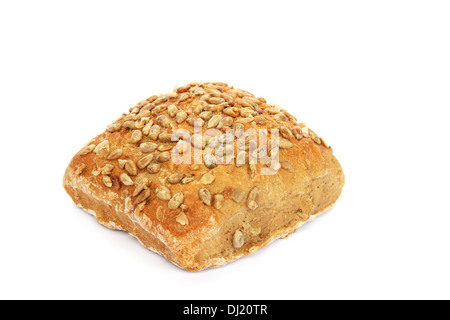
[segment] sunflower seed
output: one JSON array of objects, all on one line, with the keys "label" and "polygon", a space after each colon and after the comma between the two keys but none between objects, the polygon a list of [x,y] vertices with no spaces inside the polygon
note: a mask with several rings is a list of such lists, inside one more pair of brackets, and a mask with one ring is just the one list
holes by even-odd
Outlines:
[{"label": "sunflower seed", "polygon": [[167,101],[168,99],[169,98],[163,96],[159,98],[154,101],[153,102],[154,105],[158,105]]},{"label": "sunflower seed", "polygon": [[143,127],[142,131],[143,135],[144,135],[148,136],[150,132],[150,130],[153,125],[153,121],[151,120]]},{"label": "sunflower seed", "polygon": [[278,122],[284,122],[288,121],[288,118],[282,113],[278,113],[273,116],[274,120],[276,120]]},{"label": "sunflower seed", "polygon": [[128,160],[118,159],[118,163],[120,168],[122,169],[124,168],[127,161]]},{"label": "sunflower seed", "polygon": [[89,145],[85,147],[80,151],[80,155],[85,155],[93,151],[96,147],[94,144],[90,144],[92,145]]},{"label": "sunflower seed", "polygon": [[185,177],[184,177],[181,182],[183,184],[187,184],[193,181],[194,179],[195,181],[195,176],[193,175],[189,175]]},{"label": "sunflower seed", "polygon": [[131,176],[137,175],[137,171],[138,171],[137,167],[134,161],[132,160],[127,160],[124,167],[126,171],[127,171],[129,175],[133,175]]},{"label": "sunflower seed", "polygon": [[158,125],[154,125],[150,128],[149,133],[149,137],[153,140],[157,140],[159,135],[161,132],[161,127]]},{"label": "sunflower seed", "polygon": [[211,97],[211,95],[209,94],[203,94],[200,98],[201,101],[208,101]]},{"label": "sunflower seed", "polygon": [[167,128],[171,126],[171,121],[165,115],[161,115],[156,118],[156,123],[162,127],[163,128]]},{"label": "sunflower seed", "polygon": [[133,121],[126,121],[123,123],[123,127],[127,129],[135,129],[135,122]]},{"label": "sunflower seed", "polygon": [[179,140],[176,145],[174,149],[176,152],[185,154],[189,149],[189,144],[183,140]]},{"label": "sunflower seed", "polygon": [[173,118],[173,116],[174,118],[178,110],[178,108],[176,106],[172,104],[173,105],[169,105],[168,108],[168,112],[169,116]]},{"label": "sunflower seed", "polygon": [[143,169],[148,166],[153,159],[153,154],[149,154],[140,159],[137,163],[137,165],[139,169]]},{"label": "sunflower seed", "polygon": [[233,236],[233,247],[237,249],[241,248],[244,244],[244,236],[242,232],[238,230],[236,230]]},{"label": "sunflower seed", "polygon": [[176,218],[176,222],[182,225],[183,226],[188,225],[189,223],[189,221],[185,213],[183,212],[179,214],[178,214]]},{"label": "sunflower seed", "polygon": [[254,115],[254,113],[255,113],[253,109],[249,108],[243,108],[239,110],[241,117],[247,118]]},{"label": "sunflower seed", "polygon": [[134,215],[138,218],[142,216],[142,211],[144,210],[146,203],[146,201],[142,201],[144,202],[139,203],[136,207],[134,211]]},{"label": "sunflower seed", "polygon": [[218,136],[214,136],[212,137],[207,141],[207,145],[209,149],[215,149],[218,145],[219,147],[220,141],[219,143],[219,138]]},{"label": "sunflower seed", "polygon": [[228,116],[232,117],[234,118],[239,116],[239,112],[238,111],[239,109],[234,107],[231,107],[224,109],[222,112]]},{"label": "sunflower seed", "polygon": [[288,140],[284,139],[285,138],[280,138],[279,141],[279,148],[284,149],[289,149],[293,147],[294,145],[293,143]]},{"label": "sunflower seed", "polygon": [[114,166],[110,164],[107,164],[101,169],[101,173],[104,175],[111,175],[114,168]]},{"label": "sunflower seed", "polygon": [[138,129],[143,129],[145,125],[149,122],[150,118],[146,117],[143,117],[139,116],[140,120],[138,121],[136,121],[135,126]]},{"label": "sunflower seed", "polygon": [[77,167],[75,171],[76,176],[77,175],[81,175],[85,169],[86,168],[86,164],[82,164],[78,166]]},{"label": "sunflower seed", "polygon": [[175,117],[175,121],[179,124],[183,123],[186,119],[187,117],[187,113],[183,110],[179,110],[181,111],[178,111]]},{"label": "sunflower seed", "polygon": [[204,174],[200,180],[201,183],[205,185],[207,185],[212,184],[215,180],[216,178],[211,171],[210,171],[205,174]]},{"label": "sunflower seed", "polygon": [[122,149],[115,149],[117,150],[113,150],[108,156],[107,159],[110,160],[115,160],[121,157],[123,153]]},{"label": "sunflower seed", "polygon": [[169,201],[171,198],[171,194],[170,189],[164,186],[159,186],[156,190],[156,195],[158,199],[165,201]]},{"label": "sunflower seed", "polygon": [[184,194],[181,192],[177,193],[170,199],[170,200],[168,204],[169,209],[174,210],[178,209],[184,201]]},{"label": "sunflower seed", "polygon": [[301,127],[297,126],[293,128],[292,131],[294,135],[297,140],[301,140],[303,136],[302,130]]},{"label": "sunflower seed", "polygon": [[283,126],[280,128],[280,132],[283,137],[289,140],[293,139],[294,137],[294,136],[291,130],[288,128],[284,126]]},{"label": "sunflower seed", "polygon": [[178,102],[182,102],[186,100],[190,97],[188,93],[182,93],[179,97],[179,98]]},{"label": "sunflower seed", "polygon": [[244,107],[251,108],[252,108],[252,104],[247,101],[248,100],[240,99],[236,99],[236,102],[240,105]]},{"label": "sunflower seed", "polygon": [[113,184],[112,183],[111,177],[107,175],[104,175],[102,179],[105,186],[109,188],[111,188]]},{"label": "sunflower seed", "polygon": [[250,192],[247,199],[247,205],[250,210],[254,210],[258,208],[259,194],[259,189],[256,187],[250,191]]},{"label": "sunflower seed", "polygon": [[202,119],[198,118],[189,118],[185,121],[191,126],[195,126],[202,127],[204,123],[204,121]]},{"label": "sunflower seed", "polygon": [[218,129],[224,128],[228,128],[232,126],[233,124],[233,118],[231,117],[226,117],[221,120],[220,121],[217,126]]},{"label": "sunflower seed", "polygon": [[280,162],[281,168],[282,168],[290,172],[293,172],[294,171],[294,167],[292,163],[288,161],[282,161]]},{"label": "sunflower seed", "polygon": [[140,150],[145,153],[149,153],[153,152],[157,149],[158,145],[155,143],[150,142],[140,143]]},{"label": "sunflower seed", "polygon": [[208,91],[211,96],[214,97],[221,97],[222,93],[219,90],[211,88],[212,89],[208,89],[210,90]]},{"label": "sunflower seed", "polygon": [[160,172],[161,168],[161,165],[159,164],[150,164],[147,168],[147,169],[151,174],[155,174],[159,172]]},{"label": "sunflower seed", "polygon": [[158,136],[158,140],[161,142],[172,142],[172,134],[170,133],[162,133]]},{"label": "sunflower seed", "polygon": [[179,173],[174,173],[170,175],[167,179],[168,182],[172,184],[176,184],[181,182],[186,176],[185,174],[181,173],[177,172]]},{"label": "sunflower seed", "polygon": [[229,103],[234,101],[233,97],[231,95],[223,93],[222,96],[222,97],[225,101]]},{"label": "sunflower seed", "polygon": [[106,131],[111,132],[109,133],[113,133],[119,131],[121,129],[121,125],[118,123],[114,123],[109,125],[108,125],[106,129]]},{"label": "sunflower seed", "polygon": [[208,102],[212,104],[217,104],[215,105],[222,103],[226,101],[222,98],[216,97],[210,97],[208,100]]},{"label": "sunflower seed", "polygon": [[156,160],[157,161],[161,163],[163,163],[169,161],[171,159],[171,155],[170,152],[166,151],[164,152],[163,152],[157,155]]},{"label": "sunflower seed", "polygon": [[223,195],[219,194],[215,195],[214,194],[213,201],[213,205],[215,209],[220,210],[222,207],[224,203],[225,199]]},{"label": "sunflower seed", "polygon": [[100,157],[102,158],[106,158],[109,154],[110,150],[110,144],[108,140],[105,140],[98,144],[93,151],[95,153]]},{"label": "sunflower seed", "polygon": [[191,86],[192,85],[188,84],[180,87],[177,87],[175,91],[178,93],[183,93],[187,91],[188,91]]},{"label": "sunflower seed", "polygon": [[139,194],[135,200],[134,199],[134,203],[141,203],[149,198],[151,194],[151,190],[150,189],[146,189],[139,193]]},{"label": "sunflower seed", "polygon": [[311,139],[317,144],[319,145],[321,144],[321,140],[319,136],[316,133],[312,132],[310,134]]},{"label": "sunflower seed", "polygon": [[142,131],[140,130],[134,130],[132,133],[131,137],[131,141],[132,143],[136,143],[140,141],[142,138]]},{"label": "sunflower seed", "polygon": [[239,123],[246,124],[244,123],[249,123],[254,121],[254,118],[253,117],[249,117],[247,118],[240,118],[236,119],[236,122]]},{"label": "sunflower seed", "polygon": [[204,149],[206,146],[206,141],[201,134],[195,134],[191,136],[191,143],[194,148],[199,149]]},{"label": "sunflower seed", "polygon": [[211,111],[205,111],[201,113],[200,112],[199,117],[205,121],[207,121],[211,119],[213,115]]},{"label": "sunflower seed", "polygon": [[208,123],[207,128],[213,128],[217,127],[217,126],[221,120],[223,118],[219,115],[216,115],[214,116],[210,119]]},{"label": "sunflower seed", "polygon": [[202,200],[205,205],[211,206],[211,203],[212,199],[210,191],[207,189],[200,189],[199,192],[199,196],[200,200]]},{"label": "sunflower seed", "polygon": [[205,154],[203,158],[204,158],[204,165],[209,169],[215,169],[213,168],[217,167],[217,163],[216,159],[212,154],[208,153],[206,154]]},{"label": "sunflower seed", "polygon": [[151,182],[151,181],[148,177],[140,175],[136,178],[134,183],[135,185],[135,189],[132,195],[134,197],[138,195],[142,190],[146,189],[150,186]]},{"label": "sunflower seed", "polygon": [[309,129],[306,127],[302,127],[301,130],[302,133],[305,138],[309,138]]},{"label": "sunflower seed", "polygon": [[125,173],[124,173],[122,174],[121,174],[119,178],[122,183],[126,186],[130,186],[134,184],[133,180]]}]

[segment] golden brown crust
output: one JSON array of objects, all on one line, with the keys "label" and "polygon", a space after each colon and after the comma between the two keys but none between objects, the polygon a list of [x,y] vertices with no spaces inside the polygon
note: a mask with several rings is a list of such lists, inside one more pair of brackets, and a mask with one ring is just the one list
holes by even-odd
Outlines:
[{"label": "golden brown crust", "polygon": [[[125,230],[136,237],[144,246],[162,255],[180,267],[192,271],[218,266],[253,252],[277,238],[293,232],[302,224],[335,203],[340,195],[344,182],[343,172],[331,150],[320,137],[284,110],[246,92],[220,83],[194,83],[175,89],[173,93],[151,97],[139,103],[86,145],[71,161],[64,176],[64,187],[76,204],[95,214],[98,221],[110,228]],[[240,145],[237,138],[231,138],[231,144],[236,156],[229,164],[219,164],[207,161],[200,164],[177,164],[170,160],[172,151],[183,147],[183,142],[171,142],[173,130],[182,129],[194,134],[194,121],[203,121],[202,134],[209,128],[215,128],[225,134],[227,129],[239,136],[239,130],[258,129],[279,129],[279,166],[275,165],[275,145],[269,144],[270,148],[257,164],[248,164],[249,143]],[[225,149],[228,136],[217,137]],[[262,169],[272,170],[272,175],[264,175]],[[205,147],[200,140],[197,149]],[[241,165],[238,158],[248,160]]]}]

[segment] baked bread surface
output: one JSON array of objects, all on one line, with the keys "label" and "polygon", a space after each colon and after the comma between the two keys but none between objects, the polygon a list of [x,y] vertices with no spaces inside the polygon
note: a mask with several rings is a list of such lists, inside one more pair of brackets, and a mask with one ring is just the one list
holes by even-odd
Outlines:
[{"label": "baked bread surface", "polygon": [[[153,96],[140,102],[107,127],[105,131],[87,143],[72,159],[65,173],[63,183],[65,189],[77,205],[95,216],[98,222],[111,229],[125,230],[136,238],[147,248],[161,255],[183,269],[193,271],[220,266],[257,250],[278,238],[287,236],[306,222],[333,205],[340,196],[344,183],[343,171],[332,150],[318,135],[279,106],[270,103],[246,91],[233,88],[223,83],[194,83],[173,89],[171,93]],[[192,162],[195,150],[205,150],[209,144],[233,145],[234,157],[221,163],[218,153],[200,163],[179,163],[171,160],[172,150],[186,150],[188,143],[171,139],[172,133],[179,128],[194,135],[194,123],[201,124],[202,135],[209,129],[219,130],[223,136],[205,137],[200,142],[191,137],[190,149]],[[249,160],[252,150],[251,141],[239,139],[249,129],[268,130],[268,147],[255,163]],[[272,129],[278,129],[279,139],[271,141]],[[230,142],[226,133],[234,135]]]}]

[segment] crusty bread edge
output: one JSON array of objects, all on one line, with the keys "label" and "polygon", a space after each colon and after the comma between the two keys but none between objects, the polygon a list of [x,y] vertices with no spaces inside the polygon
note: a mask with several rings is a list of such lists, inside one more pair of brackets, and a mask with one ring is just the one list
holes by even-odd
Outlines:
[{"label": "crusty bread edge", "polygon": [[337,201],[336,201],[323,210],[312,215],[306,221],[300,221],[294,226],[281,229],[276,232],[272,236],[261,242],[256,246],[251,247],[247,252],[235,255],[228,259],[222,258],[216,258],[210,259],[209,263],[204,264],[201,269],[189,269],[177,264],[177,263],[168,257],[161,251],[158,250],[154,247],[142,242],[138,237],[131,232],[117,226],[111,221],[106,222],[98,218],[97,212],[91,209],[85,209],[79,202],[76,206],[95,217],[100,224],[109,229],[121,231],[125,231],[137,240],[145,248],[163,257],[176,266],[184,270],[192,272],[193,271],[201,271],[207,269],[215,268],[223,266],[240,258],[255,252],[264,247],[279,239],[285,238],[299,229],[305,224],[313,220],[322,214],[334,207]]}]

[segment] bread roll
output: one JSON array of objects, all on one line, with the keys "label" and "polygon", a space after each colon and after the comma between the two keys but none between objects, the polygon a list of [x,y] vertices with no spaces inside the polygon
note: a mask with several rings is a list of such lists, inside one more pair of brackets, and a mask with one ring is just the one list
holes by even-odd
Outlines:
[{"label": "bread roll", "polygon": [[293,233],[303,224],[331,207],[340,196],[344,183],[343,171],[332,150],[318,135],[282,108],[243,90],[236,89],[223,83],[195,83],[176,88],[171,93],[153,96],[140,102],[107,127],[105,131],[87,143],[72,159],[64,175],[63,185],[75,204],[94,215],[98,222],[109,228],[126,231],[138,239],[143,246],[159,254],[184,270],[195,271],[220,266],[254,252],[275,240]]}]

